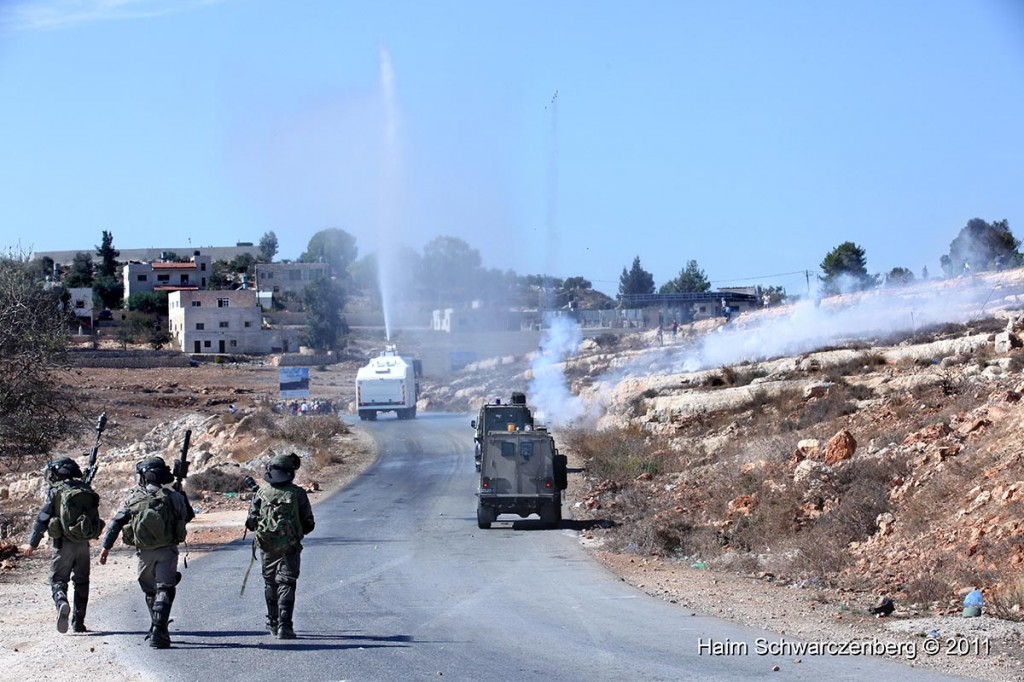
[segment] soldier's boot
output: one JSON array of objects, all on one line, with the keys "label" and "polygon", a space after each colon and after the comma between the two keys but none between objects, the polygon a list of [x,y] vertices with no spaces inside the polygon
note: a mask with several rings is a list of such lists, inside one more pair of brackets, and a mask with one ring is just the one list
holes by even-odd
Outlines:
[{"label": "soldier's boot", "polygon": [[152,627],[149,637],[149,647],[159,649],[169,649],[171,644],[168,628],[170,620],[170,612],[174,597],[174,588],[158,591],[155,596],[152,611]]},{"label": "soldier's boot", "polygon": [[278,584],[278,626],[276,635],[278,639],[297,639],[292,620],[295,597],[295,586],[290,584]]},{"label": "soldier's boot", "polygon": [[278,615],[278,598],[276,585],[265,585],[265,598],[267,609],[267,615],[266,624],[269,634],[276,636],[279,624]]},{"label": "soldier's boot", "polygon": [[68,602],[67,595],[67,583],[57,583],[52,586],[52,595],[57,612],[56,628],[59,633],[66,633],[68,629],[68,621],[71,608]]},{"label": "soldier's boot", "polygon": [[78,633],[87,632],[84,622],[87,609],[89,593],[89,583],[75,584],[74,597],[74,605],[71,618],[72,622],[72,631]]},{"label": "soldier's boot", "polygon": [[153,629],[152,625],[153,621],[153,609],[155,598],[155,593],[145,593],[145,600],[151,624],[145,639],[149,640],[152,634]]}]

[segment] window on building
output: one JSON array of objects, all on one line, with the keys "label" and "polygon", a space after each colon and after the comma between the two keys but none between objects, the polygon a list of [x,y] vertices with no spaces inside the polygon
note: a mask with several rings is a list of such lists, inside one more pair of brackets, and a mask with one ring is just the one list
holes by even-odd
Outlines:
[{"label": "window on building", "polygon": [[237,347],[237,341],[233,339],[229,341],[230,348],[231,347]]},{"label": "window on building", "polygon": [[138,282],[144,282],[148,281],[148,276],[145,274],[140,274],[136,276]]},{"label": "window on building", "polygon": [[75,308],[78,309],[84,309],[85,307],[85,301],[83,300],[76,300],[75,303]]},{"label": "window on building", "polygon": [[203,344],[205,348],[206,347],[211,347],[211,341],[209,340],[204,340]]},{"label": "window on building", "polygon": [[251,321],[244,321],[244,327],[246,328],[250,328],[252,325]]},{"label": "window on building", "polygon": [[205,272],[206,270],[206,265],[207,265],[204,261],[202,264],[201,262],[200,270]]},{"label": "window on building", "polygon": [[169,282],[170,280],[170,275],[168,274],[158,274],[157,277],[157,281],[160,282]]},{"label": "window on building", "polygon": [[302,281],[302,271],[297,269],[292,269],[287,272],[289,281]]},{"label": "window on building", "polygon": [[218,298],[217,301],[218,307],[229,307],[229,299],[227,298]]},{"label": "window on building", "polygon": [[191,300],[191,306],[194,307],[201,307],[202,303],[202,302],[197,300],[193,300],[192,302]]},{"label": "window on building", "polygon": [[220,328],[224,329],[229,328],[229,322],[227,321],[220,321],[219,324],[219,328]]},{"label": "window on building", "polygon": [[195,327],[197,331],[206,329],[205,328],[205,323],[196,323]]}]

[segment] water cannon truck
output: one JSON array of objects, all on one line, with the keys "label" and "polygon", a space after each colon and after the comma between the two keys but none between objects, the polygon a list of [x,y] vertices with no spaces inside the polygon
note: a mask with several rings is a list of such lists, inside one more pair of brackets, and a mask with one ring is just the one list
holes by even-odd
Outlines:
[{"label": "water cannon truck", "polygon": [[416,415],[416,405],[419,388],[417,379],[421,374],[420,361],[400,357],[394,344],[388,344],[380,355],[371,359],[368,364],[357,371],[356,380],[356,398],[358,414],[361,420],[375,420],[380,412],[394,412],[398,419],[413,419]]}]

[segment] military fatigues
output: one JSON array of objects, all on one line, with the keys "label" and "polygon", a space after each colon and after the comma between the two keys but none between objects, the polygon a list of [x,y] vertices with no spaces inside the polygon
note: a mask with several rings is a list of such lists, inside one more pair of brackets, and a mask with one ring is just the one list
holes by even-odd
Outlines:
[{"label": "military fatigues", "polygon": [[[137,572],[138,582],[144,594],[151,618],[150,645],[156,648],[167,648],[171,644],[167,628],[171,607],[176,595],[176,586],[180,579],[177,567],[179,552],[177,543],[172,540],[168,545],[146,549],[135,549],[138,560]],[[112,548],[123,527],[131,521],[131,506],[143,497],[166,493],[170,498],[176,519],[185,525],[196,516],[184,492],[165,488],[157,483],[148,483],[132,492],[111,522],[101,544],[106,551]]]},{"label": "military fatigues", "polygon": [[[76,632],[85,632],[84,620],[88,602],[90,574],[90,545],[88,540],[74,540],[64,537],[51,539],[52,555],[49,577],[52,597],[58,612],[57,629],[66,633],[70,608],[68,597],[69,580],[74,582],[74,609],[71,613],[72,629]],[[57,498],[55,489],[52,485],[47,491],[46,499],[34,522],[28,543],[34,550],[38,547],[51,521],[57,514]]]},{"label": "military fatigues", "polygon": [[[300,573],[300,560],[302,545],[298,546],[283,554],[273,554],[261,550],[261,564],[267,613],[267,626],[269,631],[281,639],[295,639],[292,620],[293,616],[297,581]],[[301,525],[301,536],[305,536],[314,530],[315,522],[311,506],[305,490],[291,483],[289,478],[289,482],[271,484],[267,483],[262,485],[290,491],[295,494],[298,502],[298,514]],[[251,531],[256,531],[260,519],[262,503],[260,496],[256,495],[251,503],[246,521],[246,527]]]}]

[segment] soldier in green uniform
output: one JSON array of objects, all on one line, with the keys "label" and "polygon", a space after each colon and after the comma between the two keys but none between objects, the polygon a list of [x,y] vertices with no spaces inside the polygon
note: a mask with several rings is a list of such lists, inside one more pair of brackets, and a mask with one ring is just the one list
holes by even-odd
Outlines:
[{"label": "soldier in green uniform", "polygon": [[[49,577],[52,597],[57,610],[57,631],[67,633],[70,613],[73,632],[87,632],[84,622],[88,603],[90,572],[90,540],[98,538],[103,528],[103,522],[98,515],[99,498],[89,485],[82,481],[83,474],[77,463],[71,458],[65,457],[47,464],[46,471],[49,484],[45,501],[36,518],[27,545],[22,547],[22,552],[29,557],[39,545],[45,532],[50,535],[52,546],[52,556]],[[71,579],[74,585],[73,612],[68,601],[68,586]]]},{"label": "soldier in green uniform", "polygon": [[171,644],[168,625],[171,608],[176,595],[176,586],[181,577],[177,570],[179,553],[178,544],[185,540],[186,524],[194,518],[194,512],[184,491],[164,487],[175,479],[163,458],[151,456],[136,465],[139,487],[132,491],[111,522],[103,539],[100,563],[105,564],[109,552],[120,532],[125,543],[136,547],[138,581],[144,593],[151,620],[151,628],[147,637],[150,647],[161,649],[169,648]]},{"label": "soldier in green uniform", "polygon": [[297,582],[300,572],[301,539],[314,529],[315,523],[307,492],[292,482],[301,462],[296,454],[274,456],[264,475],[265,484],[261,486],[251,502],[245,526],[255,533],[254,545],[261,548],[261,563],[267,612],[267,630],[279,639],[296,639],[293,627],[293,615]]}]

